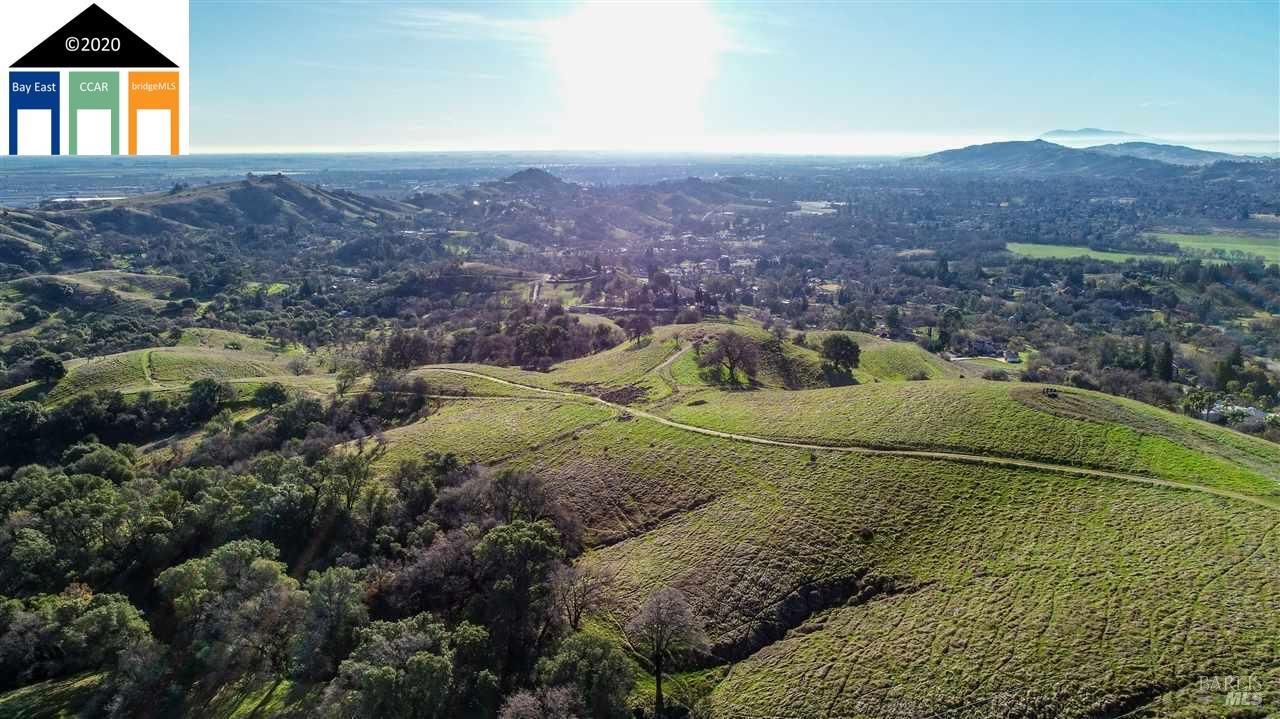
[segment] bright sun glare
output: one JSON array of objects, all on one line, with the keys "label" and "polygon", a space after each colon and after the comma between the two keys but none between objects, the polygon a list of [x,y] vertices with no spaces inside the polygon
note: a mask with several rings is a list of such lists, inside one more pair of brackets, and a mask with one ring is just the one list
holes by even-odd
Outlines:
[{"label": "bright sun glare", "polygon": [[650,149],[681,142],[703,132],[703,98],[717,73],[719,55],[728,47],[725,33],[713,10],[702,2],[587,2],[578,7],[572,14],[551,24],[548,30],[549,52],[559,78],[563,114],[561,132],[565,145],[583,148]]}]

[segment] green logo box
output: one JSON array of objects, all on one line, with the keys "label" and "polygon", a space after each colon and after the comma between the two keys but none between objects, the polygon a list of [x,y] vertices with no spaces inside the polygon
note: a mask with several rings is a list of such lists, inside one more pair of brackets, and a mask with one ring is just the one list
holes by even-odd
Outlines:
[{"label": "green logo box", "polygon": [[118,72],[70,72],[67,84],[68,94],[69,144],[71,156],[79,154],[79,131],[78,118],[79,110],[110,110],[110,155],[119,155],[120,119],[120,80]]}]

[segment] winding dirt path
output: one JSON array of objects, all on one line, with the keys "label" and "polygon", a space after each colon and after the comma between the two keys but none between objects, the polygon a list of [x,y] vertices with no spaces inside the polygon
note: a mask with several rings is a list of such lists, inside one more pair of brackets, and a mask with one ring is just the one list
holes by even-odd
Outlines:
[{"label": "winding dirt path", "polygon": [[[666,426],[712,437],[753,444],[810,450],[856,454],[942,460],[1008,468],[1037,470],[1072,476],[1090,477],[1122,481],[1172,489],[1193,491],[1249,503],[1272,510],[1280,510],[1280,500],[1271,500],[1223,489],[1175,482],[1142,475],[1003,457],[944,451],[885,449],[854,445],[825,445],[781,440],[721,431],[678,422],[646,411],[613,403],[593,396],[568,391],[547,389],[502,379],[478,372],[447,367],[429,366],[422,370],[480,378],[502,385],[567,398],[598,403],[619,412],[646,419]],[[681,354],[683,349],[658,367],[665,367]]]}]

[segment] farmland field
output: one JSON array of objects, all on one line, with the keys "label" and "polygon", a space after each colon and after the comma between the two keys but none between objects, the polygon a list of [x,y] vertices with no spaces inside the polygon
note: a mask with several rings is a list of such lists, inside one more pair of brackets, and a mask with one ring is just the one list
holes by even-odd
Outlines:
[{"label": "farmland field", "polygon": [[1197,251],[1220,252],[1229,257],[1236,253],[1254,256],[1261,256],[1269,263],[1280,263],[1280,233],[1276,233],[1269,237],[1220,234],[1196,235],[1188,234],[1158,233],[1154,237],[1161,240],[1175,243],[1187,250]]}]

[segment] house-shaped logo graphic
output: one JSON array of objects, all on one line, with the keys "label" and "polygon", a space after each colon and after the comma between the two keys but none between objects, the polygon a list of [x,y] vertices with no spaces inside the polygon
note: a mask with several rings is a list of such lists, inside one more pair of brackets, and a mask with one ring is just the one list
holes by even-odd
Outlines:
[{"label": "house-shaped logo graphic", "polygon": [[178,65],[94,3],[11,65],[9,75],[9,154],[63,154],[60,145],[63,99],[65,94],[69,155],[120,154],[121,121],[127,121],[127,154],[180,154],[180,74]]}]

